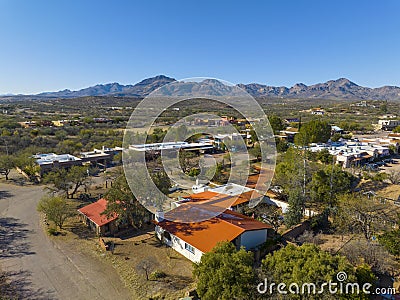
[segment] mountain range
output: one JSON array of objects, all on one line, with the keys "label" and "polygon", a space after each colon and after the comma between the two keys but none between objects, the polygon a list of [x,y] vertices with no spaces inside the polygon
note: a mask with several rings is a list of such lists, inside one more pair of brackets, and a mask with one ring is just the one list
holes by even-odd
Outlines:
[{"label": "mountain range", "polygon": [[[266,85],[257,83],[243,84],[238,84],[239,87],[245,90],[254,97],[267,98],[275,97],[284,98],[301,98],[336,99],[359,100],[387,100],[400,101],[400,87],[394,86],[385,86],[377,88],[372,88],[360,86],[345,78],[341,78],[336,80],[330,80],[324,83],[320,83],[308,86],[302,83],[298,83],[291,87],[280,86],[280,87]],[[118,83],[99,84],[94,86],[75,91],[67,90],[69,89],[56,92],[47,92],[34,95],[18,95],[18,97],[47,98],[74,98],[88,96],[108,96],[131,97],[144,97],[163,85],[176,81],[175,79],[163,75],[159,75],[154,77],[145,79],[140,82],[133,85],[122,85]],[[218,95],[220,89],[222,91],[229,87],[216,80],[206,80],[204,81],[191,84],[189,87],[195,91],[200,89],[204,92],[209,92],[210,95]],[[5,96],[8,98],[13,96]]]}]

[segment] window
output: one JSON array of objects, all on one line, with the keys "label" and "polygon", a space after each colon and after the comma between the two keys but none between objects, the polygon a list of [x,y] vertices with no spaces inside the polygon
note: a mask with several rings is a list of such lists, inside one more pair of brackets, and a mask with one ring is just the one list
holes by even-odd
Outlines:
[{"label": "window", "polygon": [[171,242],[171,237],[169,232],[165,231],[163,233],[164,238],[169,242]]},{"label": "window", "polygon": [[185,243],[185,249],[194,254],[195,251],[193,246],[189,245],[190,244]]}]

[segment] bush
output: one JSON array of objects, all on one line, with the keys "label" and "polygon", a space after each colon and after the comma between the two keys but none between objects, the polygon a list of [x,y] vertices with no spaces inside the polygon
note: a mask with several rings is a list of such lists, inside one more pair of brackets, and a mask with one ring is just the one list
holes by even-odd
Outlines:
[{"label": "bush", "polygon": [[162,271],[157,271],[157,270],[153,272],[152,272],[149,277],[150,280],[157,280],[163,278],[164,278],[168,275],[166,273]]},{"label": "bush", "polygon": [[375,174],[372,178],[375,182],[376,181],[382,182],[387,179],[387,177],[388,177],[386,173],[379,173]]},{"label": "bush", "polygon": [[53,236],[57,236],[58,234],[58,232],[56,228],[52,227],[49,227],[47,231],[49,235]]}]

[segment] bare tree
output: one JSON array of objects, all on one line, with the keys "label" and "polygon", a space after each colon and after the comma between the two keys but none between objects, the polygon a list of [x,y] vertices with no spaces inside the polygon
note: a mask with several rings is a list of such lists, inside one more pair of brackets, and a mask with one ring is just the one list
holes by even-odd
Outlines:
[{"label": "bare tree", "polygon": [[297,238],[297,241],[302,244],[307,243],[312,243],[317,245],[321,243],[321,240],[319,235],[318,234],[314,234],[312,231],[306,230],[304,233]]},{"label": "bare tree", "polygon": [[151,273],[155,268],[157,266],[156,259],[153,257],[149,257],[142,260],[137,264],[136,268],[138,272],[144,274],[146,278],[146,280],[149,280],[149,277]]},{"label": "bare tree", "polygon": [[358,265],[361,263],[366,263],[371,266],[372,270],[379,273],[384,274],[392,275],[393,271],[398,269],[400,266],[396,261],[393,255],[392,255],[381,245],[377,242],[360,239],[358,240],[354,240],[345,245],[342,250],[341,253],[347,257],[350,262],[354,265]]},{"label": "bare tree", "polygon": [[392,170],[388,173],[388,177],[387,177],[392,184],[396,184],[396,185],[400,184],[400,172]]},{"label": "bare tree", "polygon": [[388,205],[384,203],[379,203],[373,198],[364,197],[360,195],[352,194],[348,194],[340,197],[339,201],[339,205],[336,216],[336,224],[339,224],[342,229],[347,229],[347,231],[355,233],[362,233],[366,240],[370,240],[374,233],[388,226],[393,222]]}]

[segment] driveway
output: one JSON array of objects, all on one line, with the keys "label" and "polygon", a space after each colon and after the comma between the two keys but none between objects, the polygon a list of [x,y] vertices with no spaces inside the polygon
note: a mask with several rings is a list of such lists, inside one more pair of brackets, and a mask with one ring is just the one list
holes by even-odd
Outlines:
[{"label": "driveway", "polygon": [[129,292],[125,287],[113,267],[67,247],[61,242],[53,241],[43,231],[36,208],[37,204],[43,193],[43,186],[19,186],[0,183],[0,268],[12,274],[11,278],[19,291],[24,295],[20,299],[132,299]]}]

